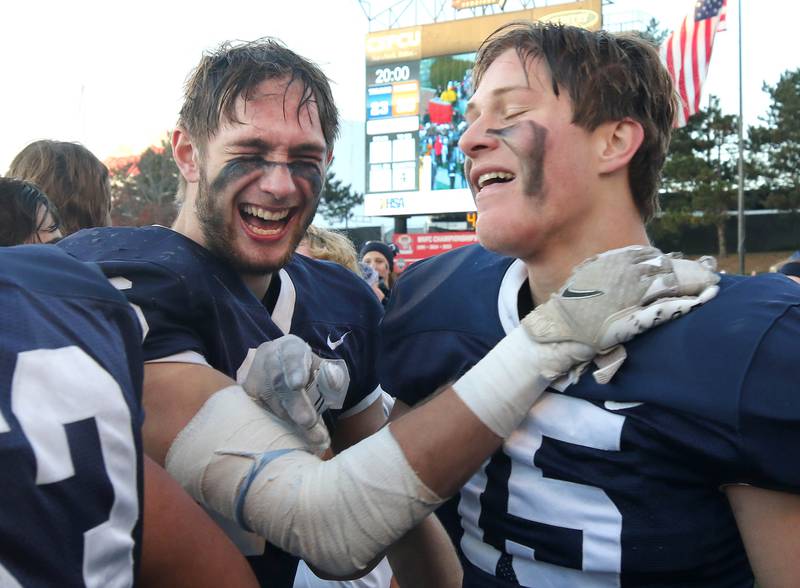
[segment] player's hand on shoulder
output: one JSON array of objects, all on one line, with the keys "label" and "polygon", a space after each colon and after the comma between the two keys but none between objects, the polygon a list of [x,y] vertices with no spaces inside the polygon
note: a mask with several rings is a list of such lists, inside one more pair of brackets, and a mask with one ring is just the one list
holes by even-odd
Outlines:
[{"label": "player's hand on shoulder", "polygon": [[257,348],[254,359],[243,386],[248,394],[281,419],[294,424],[298,431],[309,444],[313,452],[322,453],[330,444],[330,437],[321,415],[325,409],[341,407],[349,385],[349,375],[344,360],[323,359],[316,355],[302,339],[293,335],[286,335],[277,339],[263,343]]},{"label": "player's hand on shoulder", "polygon": [[[522,320],[522,325],[535,341],[542,343],[574,342],[583,345],[588,359],[599,353],[607,357],[595,362],[604,367],[595,376],[601,384],[607,382],[625,359],[625,353],[620,344],[651,328],[679,317],[714,297],[718,290],[719,277],[714,271],[713,259],[707,258],[696,261],[686,260],[675,254],[664,254],[654,247],[632,246],[606,252],[586,260],[576,268],[561,290],[553,294],[547,302],[538,306]],[[573,355],[581,355],[573,350]]]}]

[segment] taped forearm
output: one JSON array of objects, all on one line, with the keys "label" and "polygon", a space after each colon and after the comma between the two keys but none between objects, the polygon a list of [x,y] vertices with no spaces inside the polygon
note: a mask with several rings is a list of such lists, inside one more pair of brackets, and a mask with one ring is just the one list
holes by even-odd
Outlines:
[{"label": "taped forearm", "polygon": [[196,500],[328,573],[342,576],[357,573],[437,507],[443,501],[422,483],[409,465],[388,427],[326,462],[306,452],[302,441],[287,424],[263,410],[239,386],[231,386],[213,395],[173,442],[166,460],[166,468]]},{"label": "taped forearm", "polygon": [[419,523],[443,501],[422,483],[409,465],[401,449],[388,429],[384,429],[326,462],[304,452],[293,452],[275,460],[254,482],[246,498],[244,516],[246,525],[288,551],[301,556],[312,565],[337,576],[346,576],[364,569],[379,555]]},{"label": "taped forearm", "polygon": [[533,404],[545,390],[549,383],[570,371],[573,367],[589,360],[595,354],[588,346],[572,342],[541,344],[534,341],[522,327],[518,327],[501,340],[490,352],[451,386],[472,412],[493,432],[501,438],[507,438],[519,425]]}]

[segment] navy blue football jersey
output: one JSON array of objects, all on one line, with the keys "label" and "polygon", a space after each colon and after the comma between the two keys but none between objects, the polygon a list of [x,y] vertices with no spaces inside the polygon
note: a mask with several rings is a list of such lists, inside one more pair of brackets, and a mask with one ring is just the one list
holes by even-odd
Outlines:
[{"label": "navy blue football jersey", "polygon": [[0,478],[0,586],[132,586],[135,581],[141,532],[142,465],[141,440],[142,331],[133,310],[96,267],[76,261],[54,247],[37,245],[0,249],[0,462],[3,474]]},{"label": "navy blue football jersey", "polygon": [[[800,413],[795,374],[800,358],[800,289],[784,278],[773,275],[748,278],[722,276],[718,297],[682,318],[649,331],[626,344],[628,358],[611,383],[599,386],[588,372],[572,387],[556,382],[533,407],[517,430],[460,491],[460,529],[450,529],[465,561],[465,586],[642,587],[751,587],[754,581],[733,516],[722,488],[728,484],[746,484],[793,493],[800,492]],[[412,266],[396,284],[383,326],[378,370],[383,389],[412,406],[440,386],[458,378],[519,323],[518,295],[528,279],[524,264],[471,245]]]},{"label": "navy blue football jersey", "polygon": [[[294,255],[284,268],[275,274],[264,302],[255,297],[232,267],[217,258],[204,248],[181,234],[163,227],[152,226],[140,228],[106,228],[81,231],[60,242],[59,246],[77,258],[98,263],[103,271],[140,311],[146,322],[146,333],[143,345],[145,361],[202,361],[241,383],[245,378],[256,349],[263,342],[291,333],[303,339],[321,357],[345,359],[350,375],[350,385],[342,410],[333,411],[333,417],[356,413],[380,398],[375,368],[378,328],[383,309],[366,284],[351,272],[335,264]],[[253,534],[245,533],[227,521],[217,519],[247,556],[258,556],[250,560],[260,579],[272,586],[291,584],[297,561]]]}]

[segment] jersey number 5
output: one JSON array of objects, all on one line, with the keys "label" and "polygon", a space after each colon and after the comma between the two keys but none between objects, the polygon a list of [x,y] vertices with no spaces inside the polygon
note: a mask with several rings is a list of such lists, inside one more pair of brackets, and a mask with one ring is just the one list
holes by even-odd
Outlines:
[{"label": "jersey number 5", "polygon": [[547,392],[531,410],[523,423],[506,442],[502,453],[498,453],[463,489],[459,508],[465,533],[462,540],[462,548],[470,561],[488,573],[525,586],[580,586],[584,588],[609,588],[619,586],[622,517],[616,506],[601,488],[548,477],[535,463],[537,454],[543,450],[543,440],[548,439],[605,451],[618,451],[625,416],[610,412],[585,400]]}]

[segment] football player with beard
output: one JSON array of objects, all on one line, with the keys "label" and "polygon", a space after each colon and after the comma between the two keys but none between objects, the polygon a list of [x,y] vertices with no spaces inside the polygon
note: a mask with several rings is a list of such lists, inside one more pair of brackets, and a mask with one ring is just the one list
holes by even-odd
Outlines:
[{"label": "football player with beard", "polygon": [[[148,332],[144,342],[145,451],[161,464],[174,438],[213,392],[244,381],[258,345],[289,333],[299,336],[319,357],[341,360],[350,382],[344,396],[332,402],[325,413],[331,427],[333,449],[340,451],[380,428],[385,419],[374,367],[377,327],[383,311],[366,285],[346,269],[293,254],[314,216],[340,124],[327,78],[318,67],[272,39],[227,45],[203,57],[187,83],[184,101],[172,139],[174,157],[180,171],[181,209],[173,227],[106,228],[83,231],[61,244],[73,256],[98,263],[144,316]],[[296,559],[251,533],[232,528],[231,535],[270,586],[291,585]],[[444,533],[433,519],[407,538],[407,544],[425,545],[425,533],[432,533],[430,552],[449,547]],[[444,577],[452,577],[453,557],[441,556]],[[328,435],[321,421],[314,429],[322,436]]]}]

